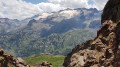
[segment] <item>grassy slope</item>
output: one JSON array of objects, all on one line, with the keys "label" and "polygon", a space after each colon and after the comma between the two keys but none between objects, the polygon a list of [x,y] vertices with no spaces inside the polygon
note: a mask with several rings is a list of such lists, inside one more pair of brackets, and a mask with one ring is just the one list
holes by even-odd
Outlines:
[{"label": "grassy slope", "polygon": [[44,37],[40,37],[40,35],[35,33],[40,33],[38,32],[32,32],[34,33],[28,32],[26,33],[22,32],[11,34],[10,35],[0,36],[0,46],[5,50],[6,50],[7,53],[11,53],[13,55],[20,57],[27,57],[35,54],[48,53],[56,55],[65,55],[66,57],[66,53],[67,54],[78,44],[90,39],[94,37],[94,34],[88,30],[85,29],[81,30],[71,30],[67,32],[59,34],[58,33],[54,33],[48,36]]},{"label": "grassy slope", "polygon": [[27,64],[32,65],[38,64],[44,61],[47,61],[53,64],[53,67],[55,67],[62,66],[62,65],[64,61],[65,56],[61,56],[47,55],[36,55],[34,56],[33,56],[25,58],[23,59],[25,60]]}]

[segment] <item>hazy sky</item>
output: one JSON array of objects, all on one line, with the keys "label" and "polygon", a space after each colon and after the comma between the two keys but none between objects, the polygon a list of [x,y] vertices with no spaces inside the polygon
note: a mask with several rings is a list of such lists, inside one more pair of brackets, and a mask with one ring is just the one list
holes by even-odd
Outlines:
[{"label": "hazy sky", "polygon": [[0,18],[4,18],[19,19],[19,20],[23,19],[33,16],[37,14],[40,14],[44,12],[53,12],[68,8],[97,8],[98,10],[102,10],[104,6],[108,0],[0,0],[0,9],[1,7],[0,12]]}]

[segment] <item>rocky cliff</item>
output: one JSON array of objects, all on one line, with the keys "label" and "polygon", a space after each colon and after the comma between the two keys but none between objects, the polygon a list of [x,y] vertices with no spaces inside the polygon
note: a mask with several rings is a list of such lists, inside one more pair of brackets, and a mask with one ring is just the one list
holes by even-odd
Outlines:
[{"label": "rocky cliff", "polygon": [[100,29],[98,30],[97,35],[94,39],[86,42],[81,45],[79,45],[73,49],[71,53],[69,53],[65,59],[64,64],[62,64],[66,67],[119,67],[120,65],[120,34],[119,36],[120,30],[120,0],[109,0],[106,5],[103,12],[102,17],[101,23],[102,25]]}]

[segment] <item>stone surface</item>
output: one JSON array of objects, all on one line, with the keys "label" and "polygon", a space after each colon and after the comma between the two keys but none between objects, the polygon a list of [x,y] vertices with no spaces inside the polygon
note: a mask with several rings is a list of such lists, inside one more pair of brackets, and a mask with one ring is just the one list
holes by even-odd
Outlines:
[{"label": "stone surface", "polygon": [[47,62],[43,62],[40,64],[38,64],[33,67],[53,67],[51,63]]},{"label": "stone surface", "polygon": [[43,62],[40,64],[34,65],[36,66],[31,66],[27,65],[23,59],[19,57],[20,58],[15,57],[4,52],[3,49],[2,50],[0,46],[0,67],[7,67],[11,66],[20,67],[53,67],[51,63],[47,62]]},{"label": "stone surface", "polygon": [[0,67],[7,67],[11,66],[20,67],[30,67],[30,66],[26,64],[22,58],[18,58],[14,57],[13,56],[8,54],[4,52],[2,48],[0,46]]}]

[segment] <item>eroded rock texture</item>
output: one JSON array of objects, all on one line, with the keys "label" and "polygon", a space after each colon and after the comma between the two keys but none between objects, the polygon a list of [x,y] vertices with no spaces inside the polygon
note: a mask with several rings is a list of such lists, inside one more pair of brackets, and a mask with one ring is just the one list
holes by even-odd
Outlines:
[{"label": "eroded rock texture", "polygon": [[31,67],[25,63],[24,60],[23,60],[20,58],[13,57],[13,56],[8,54],[3,51],[4,50],[0,48],[0,67],[8,67],[12,66],[19,67]]},{"label": "eroded rock texture", "polygon": [[38,64],[34,66],[30,66],[26,64],[22,58],[17,58],[4,52],[3,49],[2,50],[0,46],[0,67],[53,67],[51,63],[47,62],[43,62],[40,64]]},{"label": "eroded rock texture", "polygon": [[[64,64],[62,64],[66,67],[120,67],[120,0],[109,0],[106,5],[103,12],[102,16],[102,20],[101,22],[102,26],[101,27],[98,31],[96,38],[93,39],[95,40],[87,41],[87,42],[83,44],[81,45],[83,46],[79,45],[75,48],[73,49],[71,53],[69,53],[65,59]],[[89,44],[89,48],[88,46]]]}]

